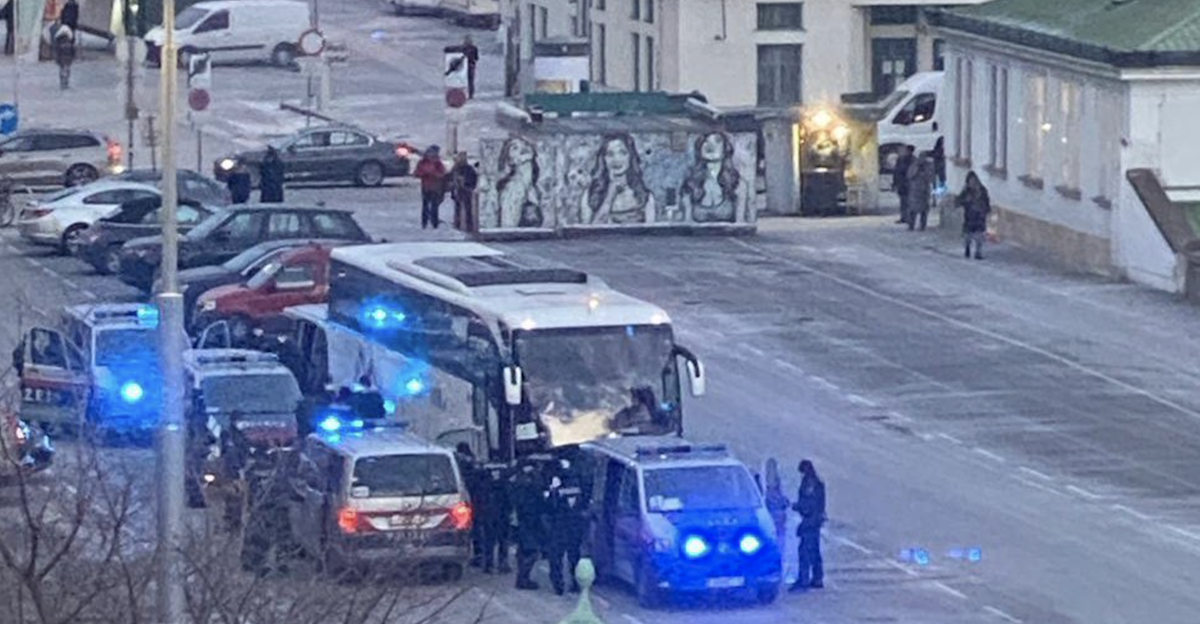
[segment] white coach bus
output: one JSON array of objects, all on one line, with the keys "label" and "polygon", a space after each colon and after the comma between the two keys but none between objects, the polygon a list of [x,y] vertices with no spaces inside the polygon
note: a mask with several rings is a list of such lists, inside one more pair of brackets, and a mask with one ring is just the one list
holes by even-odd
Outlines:
[{"label": "white coach bus", "polygon": [[352,385],[365,376],[382,392],[387,406],[418,435],[444,443],[468,440],[477,451],[497,461],[613,435],[658,435],[682,433],[682,377],[687,377],[692,396],[702,395],[705,383],[702,364],[690,351],[676,344],[668,314],[658,307],[614,290],[596,277],[535,258],[508,254],[476,243],[391,243],[333,250],[329,304],[292,307],[287,313],[295,320],[299,359],[307,364],[308,387]]}]

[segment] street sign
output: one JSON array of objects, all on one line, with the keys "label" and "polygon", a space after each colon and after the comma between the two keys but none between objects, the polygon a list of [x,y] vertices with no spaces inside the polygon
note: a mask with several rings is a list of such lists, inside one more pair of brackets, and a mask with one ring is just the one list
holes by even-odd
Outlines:
[{"label": "street sign", "polygon": [[19,115],[16,106],[12,104],[0,104],[0,134],[7,135],[13,134],[17,131],[19,123]]},{"label": "street sign", "polygon": [[458,46],[451,46],[444,49],[444,80],[446,89],[468,89],[468,63],[466,55]]},{"label": "street sign", "polygon": [[200,53],[188,55],[188,87],[194,89],[208,89],[212,87],[211,60],[209,53]]},{"label": "street sign", "polygon": [[208,109],[211,102],[211,97],[209,91],[205,89],[191,89],[188,94],[188,103],[191,110],[195,112],[202,112]]},{"label": "street sign", "polygon": [[451,108],[461,108],[466,104],[468,97],[465,89],[459,89],[448,89],[445,94],[445,100],[447,105]]},{"label": "street sign", "polygon": [[313,27],[300,35],[297,45],[301,53],[306,56],[318,56],[322,54],[326,48],[327,42],[323,33]]}]

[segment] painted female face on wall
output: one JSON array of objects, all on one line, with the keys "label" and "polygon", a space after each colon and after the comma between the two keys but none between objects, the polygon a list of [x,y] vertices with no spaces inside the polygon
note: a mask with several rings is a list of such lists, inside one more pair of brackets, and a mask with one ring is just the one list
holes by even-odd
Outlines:
[{"label": "painted female face on wall", "polygon": [[714,133],[708,135],[704,140],[701,146],[701,159],[711,162],[723,160],[725,153],[725,139],[719,134]]},{"label": "painted female face on wall", "polygon": [[532,145],[522,140],[511,140],[508,146],[508,160],[513,166],[524,164],[533,160],[534,156],[534,151]]},{"label": "painted female face on wall", "polygon": [[610,175],[615,176],[624,175],[629,169],[631,156],[623,141],[611,141],[606,145],[604,157],[606,167]]}]

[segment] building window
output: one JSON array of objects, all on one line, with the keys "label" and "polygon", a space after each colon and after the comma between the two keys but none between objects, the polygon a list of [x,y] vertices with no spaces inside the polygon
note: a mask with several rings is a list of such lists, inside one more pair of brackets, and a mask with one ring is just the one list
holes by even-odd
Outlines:
[{"label": "building window", "polygon": [[1045,75],[1028,74],[1026,80],[1024,109],[1025,139],[1025,175],[1027,179],[1040,183],[1044,174],[1045,152],[1045,137],[1052,128],[1047,112],[1047,79]]},{"label": "building window", "polygon": [[758,50],[757,68],[758,78],[758,106],[790,106],[802,102],[802,45],[759,45]]},{"label": "building window", "polygon": [[597,11],[602,11],[606,10],[606,4],[607,0],[594,0],[593,8]]},{"label": "building window", "polygon": [[588,16],[590,2],[587,0],[572,0],[574,11],[572,18],[572,32],[576,37],[585,38],[590,38],[590,20]]},{"label": "building window", "polygon": [[992,65],[989,74],[989,101],[990,105],[989,124],[989,164],[991,168],[1002,171],[1007,169],[1008,131],[1008,68]]},{"label": "building window", "polygon": [[645,0],[645,9],[644,22],[653,24],[656,18],[655,13],[655,8],[656,0]]},{"label": "building window", "polygon": [[803,2],[789,2],[787,3],[758,3],[757,8],[757,30],[803,30]]},{"label": "building window", "polygon": [[537,40],[538,13],[536,5],[528,4],[526,7],[528,18],[528,34],[525,38],[527,42],[527,48],[532,56],[533,45]]},{"label": "building window", "polygon": [[1123,132],[1123,125],[1121,105],[1121,96],[1116,91],[1102,90],[1096,93],[1096,133],[1099,138],[1099,191],[1097,199],[1111,201],[1118,195],[1120,179],[1121,139]]},{"label": "building window", "polygon": [[1061,188],[1066,191],[1077,193],[1080,188],[1080,163],[1081,159],[1080,120],[1083,114],[1082,107],[1081,88],[1079,84],[1063,80],[1060,84],[1059,99],[1059,127],[1058,140],[1062,146],[1060,178]]},{"label": "building window", "polygon": [[909,25],[916,24],[918,19],[918,7],[914,6],[874,6],[870,8],[870,23],[873,25]]},{"label": "building window", "polygon": [[945,41],[942,39],[935,39],[933,42],[933,71],[944,71],[945,67]]},{"label": "building window", "polygon": [[646,77],[646,89],[649,91],[654,91],[656,87],[655,46],[655,41],[653,37],[647,36],[645,40],[646,69],[645,73]]},{"label": "building window", "polygon": [[641,16],[641,0],[630,0],[631,5],[630,18],[634,20],[639,20]]},{"label": "building window", "polygon": [[538,7],[537,11],[539,18],[538,40],[546,39],[548,35],[548,9],[544,7]]},{"label": "building window", "polygon": [[641,51],[641,38],[638,33],[631,34],[632,56],[631,68],[633,73],[632,78],[632,91],[641,91],[642,58]]},{"label": "building window", "polygon": [[969,162],[972,154],[972,112],[974,83],[973,78],[973,61],[959,57],[956,61],[955,90],[955,130],[956,134],[955,147],[955,155],[958,159]]},{"label": "building window", "polygon": [[595,61],[595,68],[593,76],[596,82],[600,84],[607,84],[607,51],[606,28],[605,24],[596,24],[594,30],[593,48]]}]

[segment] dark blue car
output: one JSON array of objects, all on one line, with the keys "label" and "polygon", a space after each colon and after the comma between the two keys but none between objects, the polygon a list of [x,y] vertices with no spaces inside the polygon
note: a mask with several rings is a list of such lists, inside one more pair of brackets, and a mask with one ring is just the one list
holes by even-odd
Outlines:
[{"label": "dark blue car", "polygon": [[672,437],[627,437],[601,440],[583,445],[593,486],[592,555],[601,574],[633,585],[642,606],[652,606],[670,596],[716,592],[751,593],[764,604],[776,600],[781,583],[782,564],[774,527],[759,490],[749,470],[722,446],[695,445]]}]

